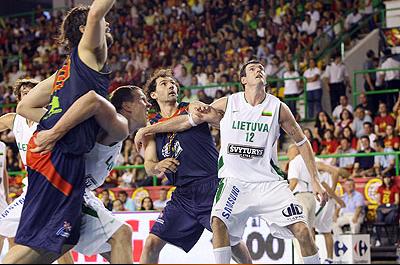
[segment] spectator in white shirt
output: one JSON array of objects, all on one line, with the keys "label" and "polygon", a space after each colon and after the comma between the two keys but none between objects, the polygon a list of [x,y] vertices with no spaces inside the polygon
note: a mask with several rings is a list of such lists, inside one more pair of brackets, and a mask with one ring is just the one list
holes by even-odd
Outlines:
[{"label": "spectator in white shirt", "polygon": [[[371,146],[374,150],[376,147],[375,140],[377,139],[377,135],[373,133],[373,129],[374,127],[372,123],[370,122],[364,122],[363,127],[364,127],[365,135],[367,135],[369,137],[371,145]],[[361,141],[358,141],[358,150],[364,150],[364,146],[361,143]]]},{"label": "spectator in white shirt", "polygon": [[[380,83],[383,83],[385,89],[400,89],[400,70],[392,70],[394,71],[379,72]],[[392,57],[392,53],[389,47],[384,51],[385,59],[382,64],[380,68],[381,69],[400,68],[400,62],[396,60]],[[398,93],[386,93],[379,98],[384,102],[385,102],[389,109],[393,108],[394,103],[397,99]]]},{"label": "spectator in white shirt", "polygon": [[342,113],[343,109],[347,109],[349,112],[353,113],[353,107],[348,102],[348,97],[346,96],[340,96],[340,104],[334,108],[332,115],[334,121],[335,121],[340,118],[340,114]]},{"label": "spectator in white shirt", "polygon": [[[299,96],[300,92],[301,92],[299,87],[300,83],[299,75],[297,71],[296,72],[293,63],[289,62],[285,62],[285,68],[288,70],[284,73],[283,78],[286,79],[290,79],[288,80],[284,80],[284,93],[285,97],[295,97]],[[291,101],[287,101],[287,104],[295,117],[297,113],[296,108],[296,101],[294,100],[289,100]]]},{"label": "spectator in white shirt", "polygon": [[321,73],[320,69],[316,65],[314,59],[310,59],[309,63],[308,68],[303,74],[307,81],[306,88],[307,94],[308,114],[308,118],[314,118],[316,113],[319,113],[322,109],[321,103],[322,95],[322,86],[320,77]]},{"label": "spectator in white shirt", "polygon": [[155,210],[160,210],[164,209],[168,201],[167,196],[167,190],[165,188],[161,188],[159,191],[159,199],[154,201],[153,205]]},{"label": "spectator in white shirt", "polygon": [[359,13],[357,8],[356,8],[346,17],[345,24],[345,28],[347,31],[351,31],[352,30],[356,27],[358,26],[358,22],[362,19],[362,15]]},{"label": "spectator in white shirt", "polygon": [[[357,151],[352,148],[350,140],[344,137],[340,140],[340,144],[336,151],[336,154],[353,154],[357,152]],[[342,157],[334,159],[334,162],[338,167],[347,169],[350,173],[354,165],[355,157]]]},{"label": "spectator in white shirt", "polygon": [[324,78],[328,79],[330,94],[330,101],[332,109],[340,103],[339,101],[340,97],[346,95],[346,85],[350,87],[349,77],[348,72],[346,66],[342,63],[340,53],[333,56],[334,61],[326,67],[324,74]]},{"label": "spectator in white shirt", "polygon": [[371,122],[372,124],[372,117],[365,113],[365,109],[363,107],[359,106],[357,106],[355,111],[354,114],[354,119],[352,124],[351,127],[357,138],[359,138],[364,135],[365,135],[364,126],[363,126],[365,122]]},{"label": "spectator in white shirt", "polygon": [[310,36],[314,35],[316,31],[317,25],[315,21],[311,19],[311,16],[307,14],[305,17],[305,21],[302,24],[302,30],[300,30],[305,32]]}]

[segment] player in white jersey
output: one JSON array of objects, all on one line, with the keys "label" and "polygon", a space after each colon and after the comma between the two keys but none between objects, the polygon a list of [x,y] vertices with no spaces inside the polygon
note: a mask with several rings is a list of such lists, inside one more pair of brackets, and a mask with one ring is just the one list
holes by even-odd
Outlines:
[{"label": "player in white jersey", "polygon": [[[107,259],[113,263],[132,263],[132,233],[129,226],[118,220],[105,208],[103,204],[91,191],[102,185],[112,169],[122,146],[122,141],[115,142],[116,137],[104,131],[99,134],[96,145],[86,156],[86,172],[85,181],[87,189],[84,196],[83,215],[81,226],[81,237],[74,250],[86,255],[102,254]],[[48,152],[60,138],[80,122],[93,116],[98,120],[106,121],[109,127],[113,126],[110,115],[116,115],[115,108],[118,113],[118,117],[126,120],[127,129],[131,133],[146,125],[147,109],[150,105],[140,88],[133,86],[123,86],[115,90],[110,100],[115,107],[113,111],[109,109],[111,104],[95,93],[89,93],[78,99],[52,129],[39,133],[37,137],[37,148],[32,151],[39,152]]]},{"label": "player in white jersey", "polygon": [[324,262],[328,264],[333,263],[333,242],[332,229],[333,217],[335,213],[335,206],[336,202],[341,208],[345,207],[343,200],[335,194],[339,176],[346,177],[350,175],[347,170],[344,170],[326,163],[323,159],[316,158],[317,169],[320,173],[320,180],[322,185],[328,193],[330,198],[331,198],[324,207],[316,207],[315,218],[315,231],[324,236],[327,256]]},{"label": "player in white jersey", "polygon": [[[210,105],[199,106],[186,118],[174,118],[163,124],[163,130],[169,132],[184,130],[196,125],[201,122],[208,122],[214,125],[219,124],[221,129],[221,146],[219,162],[219,176],[221,180],[216,196],[212,216],[213,244],[216,263],[229,263],[231,256],[231,245],[235,245],[242,237],[247,219],[253,215],[259,215],[267,222],[273,235],[281,237],[296,237],[300,243],[302,255],[305,263],[319,263],[318,252],[309,229],[306,224],[301,207],[289,189],[287,183],[278,167],[277,146],[280,126],[284,129],[296,143],[311,175],[311,185],[322,206],[327,202],[327,194],[320,185],[318,177],[312,149],[310,145],[286,104],[282,103],[275,97],[265,92],[266,77],[263,65],[256,61],[250,61],[243,66],[240,72],[240,79],[245,91],[221,98]],[[144,144],[146,132],[142,132],[135,139],[136,145]]]},{"label": "player in white jersey", "polygon": [[[0,211],[2,211],[7,208],[9,200],[9,196],[8,184],[9,186],[8,180],[8,176],[6,168],[6,145],[2,142],[0,142]],[[0,253],[2,250],[5,237],[1,235],[0,236]]]}]

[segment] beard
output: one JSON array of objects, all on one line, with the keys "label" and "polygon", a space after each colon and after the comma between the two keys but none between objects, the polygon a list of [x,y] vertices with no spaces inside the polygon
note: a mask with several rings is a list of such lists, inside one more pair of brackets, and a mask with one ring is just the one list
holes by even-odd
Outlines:
[{"label": "beard", "polygon": [[110,48],[114,41],[113,37],[111,33],[107,33],[105,34],[106,38],[106,43],[108,48]]}]

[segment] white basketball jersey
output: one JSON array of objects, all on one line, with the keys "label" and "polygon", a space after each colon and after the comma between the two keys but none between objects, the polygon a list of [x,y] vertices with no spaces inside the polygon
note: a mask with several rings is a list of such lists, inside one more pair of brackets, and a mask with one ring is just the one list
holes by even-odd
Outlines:
[{"label": "white basketball jersey", "polygon": [[[0,203],[0,207],[6,200],[6,196],[4,186],[4,180],[5,182],[4,175],[4,170],[6,167],[6,144],[0,141],[0,199],[2,203]],[[0,209],[0,210],[4,210],[2,209]]]},{"label": "white basketball jersey", "polygon": [[246,102],[244,92],[239,92],[228,97],[228,100],[225,114],[220,123],[221,141],[221,147],[218,165],[220,178],[235,178],[247,182],[262,182],[283,180],[284,176],[278,166],[277,143],[280,134],[279,115],[281,101],[273,95],[267,94],[263,102],[256,106],[252,106]]},{"label": "white basketball jersey", "polygon": [[[331,174],[327,172],[323,171],[319,171],[319,177],[320,183],[324,182],[328,184],[329,187],[332,187],[333,183],[333,180]],[[330,211],[332,211],[332,207],[336,206],[335,205],[335,201],[333,199],[329,199],[325,207],[327,209]],[[316,157],[314,161],[324,163],[328,165],[330,164],[328,163],[322,159]],[[317,214],[319,210],[320,211],[319,203],[316,199],[317,206],[316,208],[316,212]]]},{"label": "white basketball jersey", "polygon": [[112,169],[118,156],[121,151],[122,146],[122,142],[118,142],[118,143],[112,146],[107,146],[97,143],[95,145],[91,151],[85,155],[86,162],[85,163],[86,170],[85,179],[86,187],[91,190],[95,189],[102,185]]},{"label": "white basketball jersey", "polygon": [[23,164],[26,166],[26,157],[28,144],[34,132],[36,131],[37,127],[37,123],[32,123],[34,124],[30,127],[28,126],[26,118],[23,117],[17,114],[16,113],[15,117],[12,131],[15,137],[15,138]]}]

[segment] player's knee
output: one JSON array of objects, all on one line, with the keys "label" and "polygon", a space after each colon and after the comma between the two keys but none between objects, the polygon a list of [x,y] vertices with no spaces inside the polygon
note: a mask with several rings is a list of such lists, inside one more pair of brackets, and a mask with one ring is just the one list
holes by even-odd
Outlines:
[{"label": "player's knee", "polygon": [[127,225],[124,224],[116,231],[112,237],[112,241],[115,242],[122,244],[127,244],[131,243],[132,239],[132,232],[131,228]]},{"label": "player's knee", "polygon": [[161,250],[165,244],[163,240],[156,236],[150,233],[146,240],[145,244],[145,248],[154,252],[158,252],[161,251]]},{"label": "player's knee", "polygon": [[227,229],[225,224],[222,220],[217,217],[213,216],[215,217],[212,217],[211,228],[212,226],[212,231],[216,232],[217,231],[226,231]]},{"label": "player's knee", "polygon": [[295,226],[294,230],[294,234],[296,238],[300,243],[301,244],[305,244],[313,242],[312,240],[310,231],[307,225],[303,223],[299,223]]}]

